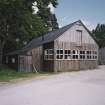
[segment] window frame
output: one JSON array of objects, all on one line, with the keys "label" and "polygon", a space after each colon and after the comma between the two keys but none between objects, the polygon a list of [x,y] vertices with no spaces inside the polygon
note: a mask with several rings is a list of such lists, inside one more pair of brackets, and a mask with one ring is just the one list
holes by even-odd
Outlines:
[{"label": "window frame", "polygon": [[98,55],[97,51],[94,51],[93,49],[92,54],[92,58],[93,60],[97,60],[98,59]]},{"label": "window frame", "polygon": [[[99,53],[96,50],[79,50],[79,49],[77,49],[75,50],[75,49],[72,50],[71,49],[57,49],[55,51],[56,52],[56,55],[55,55],[55,60],[97,60],[98,59],[98,55],[97,54]],[[57,52],[58,50],[62,50],[63,52],[62,54],[59,52],[59,54],[57,54]],[[62,56],[62,59],[59,59],[57,58],[57,55]],[[65,56],[71,56],[70,58],[68,57],[67,59]],[[93,59],[93,56],[95,56],[94,59]],[[67,51],[66,53],[65,51]],[[82,56],[82,58],[80,56]],[[70,54],[69,51],[70,51]],[[93,52],[94,52],[94,55]],[[78,56],[76,57],[76,56]],[[61,58],[59,57],[59,58]],[[82,51],[82,52],[81,51]],[[81,52],[81,53],[80,53]],[[83,57],[84,56],[84,57]],[[88,58],[89,57],[89,58]],[[96,57],[96,58],[95,58]]]},{"label": "window frame", "polygon": [[[79,50],[73,50],[75,49],[71,50],[72,52],[72,60],[79,60]],[[73,58],[74,55],[75,57],[78,56],[77,58]],[[73,54],[73,51],[75,51],[75,54]],[[76,52],[77,52],[77,53],[76,54]]]},{"label": "window frame", "polygon": [[[56,55],[55,53],[56,57],[55,55],[56,60],[64,60],[64,53],[64,49],[56,49]],[[63,52],[62,54],[58,53],[60,54],[57,53],[58,50],[62,50]],[[58,57],[63,56],[62,59],[58,59],[57,56],[60,56]]]},{"label": "window frame", "polygon": [[[54,49],[45,49],[44,52],[44,60],[53,60],[54,58]],[[52,51],[52,53],[48,53],[51,51]],[[52,59],[51,57],[52,55]]]},{"label": "window frame", "polygon": [[[72,50],[70,49],[64,49],[64,56],[64,60],[73,60],[72,59]],[[67,58],[67,59],[65,57],[65,56],[69,56]],[[67,51],[67,55],[65,52],[65,51]],[[69,50],[70,52],[69,54],[68,52]],[[70,55],[70,58],[68,58],[69,57]]]},{"label": "window frame", "polygon": [[[79,50],[79,58],[80,60],[86,60],[86,50]],[[82,53],[80,53],[82,51]],[[80,56],[82,56],[82,58]],[[84,53],[83,53],[84,52]],[[85,57],[85,58],[84,58]]]},{"label": "window frame", "polygon": [[[98,52],[95,50],[86,50],[86,61],[87,60],[97,60],[98,58]],[[87,54],[87,51],[91,52],[91,53]],[[89,57],[89,59],[87,57],[88,56],[92,56],[90,57],[92,58]],[[96,52],[96,54],[92,53],[94,52]],[[93,59],[93,57],[94,57],[94,58]],[[96,57],[96,58],[95,59],[95,57]]]}]

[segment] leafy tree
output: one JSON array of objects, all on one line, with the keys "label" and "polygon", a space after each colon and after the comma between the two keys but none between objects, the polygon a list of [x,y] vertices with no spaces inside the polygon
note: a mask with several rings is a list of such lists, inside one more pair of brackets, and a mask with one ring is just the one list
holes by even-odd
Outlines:
[{"label": "leafy tree", "polygon": [[105,24],[98,24],[95,30],[92,31],[93,35],[93,37],[94,37],[96,41],[99,45],[100,49],[101,47],[105,47]]},{"label": "leafy tree", "polygon": [[[56,7],[58,3],[58,0],[0,0],[0,64],[2,64],[2,59],[3,53],[6,53],[14,50],[19,49],[26,44],[32,39],[48,31],[48,29],[52,28],[52,30],[57,29],[58,27],[57,19],[56,18],[55,14],[51,14],[50,9],[51,8],[48,8],[49,3],[52,3],[53,6]],[[37,6],[39,10],[38,14],[33,14],[33,12],[34,12],[32,7],[34,2],[37,2],[38,5]]]},{"label": "leafy tree", "polygon": [[37,5],[38,9],[39,7],[38,16],[40,16],[44,23],[47,28],[49,28],[49,31],[55,30],[59,28],[58,26],[57,19],[55,15],[56,14],[51,13],[50,8],[48,8],[49,4],[52,4],[56,9],[56,7],[58,4],[58,0],[37,0],[38,6]]},{"label": "leafy tree", "polygon": [[[3,50],[5,45],[7,49],[8,48],[9,46],[7,45],[11,43],[14,47],[15,48],[14,50],[20,48],[34,37],[38,35],[40,35],[46,31],[46,29],[43,22],[42,22],[41,18],[34,14],[33,15],[32,2],[34,2],[34,0],[26,0],[28,1],[24,0],[1,0],[0,3],[0,64],[2,64],[2,62]],[[6,51],[8,50],[6,49],[4,51]],[[13,50],[13,48],[11,49]]]}]

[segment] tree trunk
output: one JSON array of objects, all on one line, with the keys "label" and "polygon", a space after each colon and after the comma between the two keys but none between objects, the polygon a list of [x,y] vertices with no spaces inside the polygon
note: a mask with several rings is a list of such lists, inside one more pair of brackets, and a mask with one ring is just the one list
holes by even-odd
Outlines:
[{"label": "tree trunk", "polygon": [[2,66],[3,58],[3,51],[4,45],[4,41],[1,41],[0,39],[0,68]]}]

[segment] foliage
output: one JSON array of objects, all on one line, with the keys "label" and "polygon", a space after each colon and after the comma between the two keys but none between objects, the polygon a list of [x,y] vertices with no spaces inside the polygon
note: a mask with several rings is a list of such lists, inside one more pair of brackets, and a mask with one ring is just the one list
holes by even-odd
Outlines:
[{"label": "foliage", "polygon": [[6,0],[2,0],[0,3],[0,21],[1,19],[0,24],[1,28],[0,31],[0,35],[4,37],[3,38],[8,40],[17,45],[14,47],[18,47],[19,48],[24,45],[24,43],[29,41],[30,40],[34,37],[44,32],[45,32],[45,28],[43,23],[41,19],[36,15],[31,13],[33,12],[32,7],[32,3],[30,1],[26,3],[26,0],[12,0],[10,1]]},{"label": "foliage", "polygon": [[[56,2],[59,0],[0,0],[0,65],[2,61],[2,56],[4,52],[6,52],[5,53],[18,49],[20,49],[25,45],[31,40],[35,37],[39,36],[47,32],[48,32],[49,28],[56,29],[58,28],[58,25],[57,20],[55,15],[51,14],[50,9],[48,7],[49,3],[52,3],[53,6],[56,7],[58,3]],[[37,14],[33,14],[34,11],[32,7],[34,2],[37,2],[37,6],[39,10],[39,13]],[[4,51],[3,53],[3,49]]]},{"label": "foliage", "polygon": [[56,14],[51,13],[50,8],[48,8],[48,7],[50,3],[55,7],[58,5],[58,0],[37,0],[38,4],[37,8],[38,7],[39,8],[38,15],[39,16],[40,16],[43,21],[45,25],[49,30],[50,31],[55,30],[59,28],[58,26],[57,19],[55,15]]},{"label": "foliage", "polygon": [[93,35],[93,37],[94,37],[96,41],[99,45],[100,49],[101,47],[105,47],[105,24],[98,24],[95,30],[92,31]]}]

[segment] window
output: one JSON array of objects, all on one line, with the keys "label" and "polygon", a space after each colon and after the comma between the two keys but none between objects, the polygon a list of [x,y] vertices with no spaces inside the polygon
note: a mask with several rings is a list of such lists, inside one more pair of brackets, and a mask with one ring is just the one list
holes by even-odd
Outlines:
[{"label": "window", "polygon": [[71,50],[65,50],[65,54],[64,52],[65,56],[64,54],[64,59],[71,59]]},{"label": "window", "polygon": [[53,52],[54,54],[53,49],[46,49],[44,52],[44,59],[47,60],[53,60]]},{"label": "window", "polygon": [[86,58],[85,55],[85,51],[80,51],[80,59],[82,59],[82,60]]},{"label": "window", "polygon": [[82,30],[76,30],[76,35],[78,47],[79,46],[83,45],[82,44]]},{"label": "window", "polygon": [[87,59],[90,59],[88,60],[92,59],[91,52],[92,51],[87,51]]},{"label": "window", "polygon": [[94,51],[95,59],[99,58],[97,56],[97,51]]},{"label": "window", "polygon": [[15,63],[15,58],[12,58],[12,63]]},{"label": "window", "polygon": [[72,59],[79,59],[79,54],[78,50],[73,50],[72,53]]},{"label": "window", "polygon": [[97,51],[93,51],[92,54],[93,60],[97,59]]},{"label": "window", "polygon": [[56,58],[59,59],[63,59],[63,50],[61,48],[60,50],[56,50]]}]

